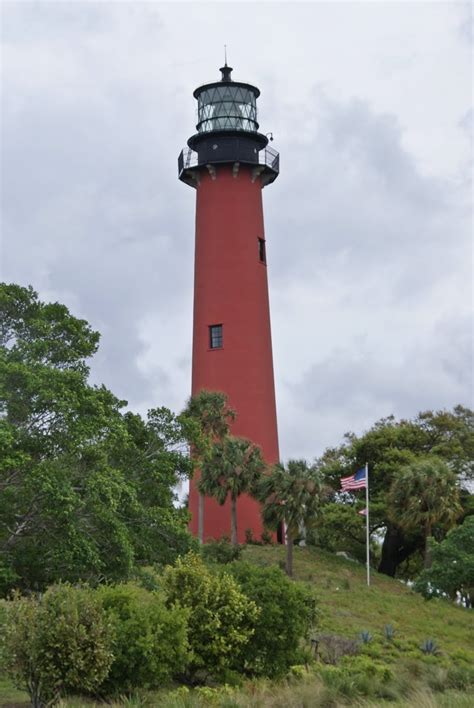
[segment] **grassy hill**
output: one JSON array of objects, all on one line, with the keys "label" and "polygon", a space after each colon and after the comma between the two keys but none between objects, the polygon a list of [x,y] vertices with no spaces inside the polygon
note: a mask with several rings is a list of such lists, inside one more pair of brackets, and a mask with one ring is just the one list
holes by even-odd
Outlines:
[{"label": "grassy hill", "polygon": [[[376,638],[382,638],[385,624],[392,624],[398,638],[409,640],[417,645],[428,638],[434,638],[442,651],[454,656],[459,653],[470,657],[474,666],[474,614],[442,600],[425,601],[420,595],[412,591],[403,583],[372,571],[370,589],[366,584],[366,568],[360,564],[313,548],[294,548],[294,579],[308,581],[316,590],[322,612],[321,631],[356,638],[362,630],[367,630]],[[284,549],[280,547],[268,547],[248,546],[244,552],[244,558],[258,564],[263,565],[281,562],[284,557]]]},{"label": "grassy hill", "polygon": [[[373,572],[371,588],[367,588],[365,568],[360,564],[313,549],[296,548],[294,556],[295,579],[305,581],[315,588],[321,613],[320,625],[315,633],[357,639],[362,631],[369,631],[373,639],[363,647],[360,656],[349,658],[346,675],[345,658],[337,668],[317,663],[315,669],[306,674],[303,667],[295,667],[295,677],[281,684],[273,684],[268,681],[251,681],[239,690],[223,691],[208,689],[190,693],[184,688],[169,692],[146,694],[120,701],[116,705],[174,708],[191,708],[211,705],[232,708],[307,708],[313,706],[338,706],[353,704],[373,707],[382,705],[457,708],[469,708],[474,705],[474,695],[467,684],[466,675],[474,676],[474,613],[436,599],[427,602],[400,582]],[[272,565],[284,562],[285,549],[277,546],[247,546],[243,552],[243,558],[259,565]],[[0,706],[29,706],[27,695],[17,691],[6,680],[0,681]],[[434,639],[440,650],[437,656],[425,656],[420,647],[425,639]],[[69,699],[61,704],[64,708],[93,707],[94,702],[81,699]],[[384,637],[384,626],[391,623],[396,633],[392,642]]]}]

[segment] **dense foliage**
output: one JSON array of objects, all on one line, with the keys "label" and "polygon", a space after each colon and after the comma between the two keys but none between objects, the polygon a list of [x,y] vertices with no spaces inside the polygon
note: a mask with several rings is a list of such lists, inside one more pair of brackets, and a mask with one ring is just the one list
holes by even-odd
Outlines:
[{"label": "dense foliage", "polygon": [[218,541],[211,541],[202,546],[201,554],[206,562],[218,564],[227,564],[240,559],[242,552],[243,546],[230,544],[225,538]]},{"label": "dense foliage", "polygon": [[[466,515],[474,513],[474,502],[467,483],[474,478],[474,412],[458,405],[453,411],[420,412],[414,419],[397,421],[393,416],[381,420],[374,424],[370,430],[360,436],[348,432],[343,444],[336,448],[327,449],[317,464],[326,482],[333,490],[332,501],[357,508],[357,494],[340,494],[340,479],[353,473],[367,462],[369,466],[371,522],[371,531],[383,534],[379,571],[394,576],[402,564],[424,550],[426,533],[423,527],[409,527],[400,522],[406,509],[400,497],[400,506],[394,507],[389,495],[392,484],[402,469],[429,456],[445,462],[456,477],[459,490],[459,499],[462,509],[460,520]],[[446,534],[446,525],[436,523],[430,531],[438,541]],[[348,538],[354,538],[351,531]]]},{"label": "dense foliage", "polygon": [[253,492],[266,467],[260,448],[243,438],[226,435],[223,439],[215,443],[211,452],[204,462],[201,469],[201,476],[198,487],[201,493],[215,498],[222,506],[229,498],[231,509],[231,544],[237,545],[238,536],[237,521],[237,500],[241,494]]},{"label": "dense foliage", "polygon": [[241,672],[251,675],[276,677],[286,675],[291,665],[303,663],[302,640],[308,639],[310,631],[317,629],[317,615],[315,598],[312,592],[305,584],[292,581],[277,567],[266,568],[253,565],[247,562],[236,562],[229,566],[229,570],[247,597],[254,601],[259,610],[255,623],[255,631],[241,655],[239,668]]},{"label": "dense foliage", "polygon": [[415,588],[422,593],[428,599],[435,597],[446,595],[453,600],[459,598],[466,607],[472,608],[474,601],[474,516],[469,516],[464,520],[463,524],[451,530],[442,542],[431,542],[431,557],[432,563],[430,569],[424,570],[416,581]]},{"label": "dense foliage", "polygon": [[[223,441],[229,433],[231,423],[236,419],[236,411],[229,406],[226,394],[219,391],[210,391],[203,389],[189,399],[180,419],[186,426],[189,442],[192,446],[193,474],[199,483],[202,468],[213,455],[215,445]],[[199,494],[198,503],[198,538],[200,543],[204,543],[204,494],[198,487]]]},{"label": "dense foliage", "polygon": [[1,284],[0,293],[0,592],[14,587],[40,589],[61,579],[71,581],[127,578],[136,564],[156,561],[168,562],[191,547],[191,540],[185,528],[186,521],[173,506],[173,488],[178,478],[189,473],[190,463],[184,447],[186,432],[182,424],[166,409],[151,410],[146,421],[131,413],[121,413],[125,404],[103,386],[91,386],[88,381],[87,359],[97,351],[99,336],[85,321],[73,317],[63,305],[41,303],[32,288]]},{"label": "dense foliage", "polygon": [[184,672],[188,661],[187,625],[189,611],[173,607],[167,608],[163,597],[157,592],[151,592],[132,584],[113,586],[104,586],[98,590],[97,595],[105,611],[113,632],[112,650],[113,654],[113,661],[106,679],[101,686],[101,692],[107,695],[124,693],[136,688],[156,688],[169,682],[174,675]]},{"label": "dense foliage", "polygon": [[290,577],[293,573],[293,548],[294,540],[308,528],[316,523],[319,515],[322,503],[322,492],[321,477],[314,466],[310,466],[303,460],[290,460],[286,467],[280,464],[275,465],[270,472],[262,477],[256,489],[256,494],[262,503],[262,518],[267,526],[275,530],[283,524],[286,529],[286,539],[287,553],[286,570]]},{"label": "dense foliage", "polygon": [[321,548],[333,553],[345,552],[363,564],[366,560],[366,540],[365,517],[361,516],[353,505],[338,503],[331,501],[322,506],[321,513],[317,519],[314,528],[308,533],[308,541],[316,544]]},{"label": "dense foliage", "polygon": [[89,692],[96,691],[108,674],[112,661],[112,630],[93,591],[85,588],[78,589],[67,585],[52,586],[41,598],[17,596],[7,604],[6,620],[3,641],[4,666],[17,685],[29,693],[34,708],[39,708],[52,704],[63,694],[76,691]]},{"label": "dense foliage", "polygon": [[236,658],[247,644],[254,633],[256,620],[259,612],[257,606],[240,590],[236,581],[226,572],[217,574],[211,571],[197,554],[190,554],[176,562],[175,566],[166,568],[163,580],[168,606],[176,605],[189,610],[188,635],[191,650],[190,673],[193,677],[211,676],[222,679],[226,670],[235,668]]},{"label": "dense foliage", "polygon": [[429,539],[435,524],[448,529],[456,522],[462,511],[459,500],[459,492],[456,475],[443,460],[434,456],[425,456],[401,468],[393,481],[388,495],[389,519],[404,530],[415,532],[420,530],[424,537],[425,547],[424,551],[425,567],[429,567],[431,563],[429,548]]}]

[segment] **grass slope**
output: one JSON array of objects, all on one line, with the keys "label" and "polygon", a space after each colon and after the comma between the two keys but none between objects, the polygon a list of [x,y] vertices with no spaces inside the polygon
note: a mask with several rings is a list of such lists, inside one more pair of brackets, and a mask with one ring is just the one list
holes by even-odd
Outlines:
[{"label": "grass slope", "polygon": [[[372,571],[370,589],[366,583],[366,569],[362,565],[313,548],[294,548],[294,579],[307,581],[316,589],[322,614],[321,621],[321,631],[341,635],[356,639],[361,631],[368,630],[375,637],[382,637],[385,624],[393,624],[398,639],[408,639],[418,646],[427,638],[433,638],[441,650],[452,656],[462,653],[471,656],[474,665],[474,613],[442,600],[425,601],[420,595],[412,591],[403,583]],[[245,559],[260,565],[276,564],[283,561],[285,550],[279,546],[268,547],[248,546],[242,555]]]}]

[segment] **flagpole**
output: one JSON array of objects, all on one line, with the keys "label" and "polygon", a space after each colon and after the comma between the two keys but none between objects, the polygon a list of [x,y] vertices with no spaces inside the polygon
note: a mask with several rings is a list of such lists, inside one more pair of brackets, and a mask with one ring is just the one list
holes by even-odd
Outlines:
[{"label": "flagpole", "polygon": [[365,464],[366,490],[366,554],[367,576],[367,586],[370,586],[370,544],[369,521],[369,484],[368,467],[368,463]]}]

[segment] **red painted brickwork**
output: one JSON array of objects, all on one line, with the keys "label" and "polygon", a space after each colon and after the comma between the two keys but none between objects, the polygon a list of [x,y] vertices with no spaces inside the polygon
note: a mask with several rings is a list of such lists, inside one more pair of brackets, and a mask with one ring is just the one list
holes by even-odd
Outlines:
[{"label": "red painted brickwork", "polygon": [[[204,170],[200,170],[200,182],[197,186],[192,395],[203,389],[225,392],[238,417],[232,427],[232,433],[249,439],[260,446],[267,462],[272,463],[279,460],[267,275],[267,266],[260,261],[258,238],[264,238],[262,187],[258,177],[252,182],[252,167],[242,166],[235,177],[231,165],[216,166],[215,180]],[[218,539],[224,535],[230,537],[230,505],[219,506],[213,499],[206,498],[204,512],[204,539]],[[238,501],[238,541],[245,542],[245,529],[251,529],[255,538],[259,539],[263,531],[257,502],[243,495]],[[196,536],[198,521],[198,492],[191,480],[189,502],[192,518],[190,529]],[[209,325],[223,324],[223,348],[210,350]]]}]

